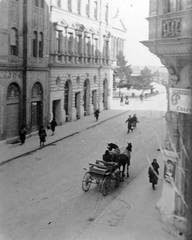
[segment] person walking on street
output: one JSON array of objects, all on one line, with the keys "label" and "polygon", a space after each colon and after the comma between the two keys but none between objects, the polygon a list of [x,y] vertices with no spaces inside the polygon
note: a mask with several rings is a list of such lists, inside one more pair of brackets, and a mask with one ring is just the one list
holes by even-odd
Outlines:
[{"label": "person walking on street", "polygon": [[96,117],[96,121],[98,121],[100,111],[99,110],[98,108],[94,113],[95,117]]},{"label": "person walking on street", "polygon": [[133,131],[132,118],[130,114],[129,117],[125,122],[126,123],[128,123],[128,129],[127,133],[129,133],[130,130]]},{"label": "person walking on street", "polygon": [[155,159],[153,159],[153,163],[152,161],[151,165],[148,170],[149,180],[150,183],[152,183],[152,187],[154,191],[155,190],[155,186],[158,182],[159,169],[158,171],[159,167],[160,169],[158,162],[157,164],[157,160]]},{"label": "person walking on street", "polygon": [[136,128],[137,124],[138,123],[139,123],[138,119],[135,113],[132,118],[133,127]]},{"label": "person walking on street", "polygon": [[40,143],[40,147],[43,146],[44,146],[44,144],[46,141],[46,135],[47,137],[46,131],[43,125],[41,125],[39,129],[39,135]]},{"label": "person walking on street", "polygon": [[56,123],[55,118],[53,118],[50,124],[51,125],[52,135],[53,137],[55,130],[56,125],[57,127],[57,121]]},{"label": "person walking on street", "polygon": [[128,105],[129,105],[129,98],[127,94],[125,97],[125,104]]},{"label": "person walking on street", "polygon": [[123,105],[124,98],[123,95],[123,93],[120,98],[120,105]]},{"label": "person walking on street", "polygon": [[20,138],[21,144],[24,144],[25,143],[26,135],[27,132],[24,124],[19,131]]}]

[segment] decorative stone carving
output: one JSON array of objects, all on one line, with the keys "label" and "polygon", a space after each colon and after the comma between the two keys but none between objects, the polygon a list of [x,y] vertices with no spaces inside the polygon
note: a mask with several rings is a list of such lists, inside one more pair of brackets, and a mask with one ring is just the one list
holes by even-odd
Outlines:
[{"label": "decorative stone carving", "polygon": [[38,13],[36,9],[34,10],[33,23],[33,27],[37,29],[38,25]]},{"label": "decorative stone carving", "polygon": [[181,28],[182,18],[175,18],[173,19],[167,19],[162,21],[162,37],[176,37],[180,36],[181,30]]},{"label": "decorative stone carving", "polygon": [[0,79],[22,79],[22,72],[14,71],[0,71]]}]

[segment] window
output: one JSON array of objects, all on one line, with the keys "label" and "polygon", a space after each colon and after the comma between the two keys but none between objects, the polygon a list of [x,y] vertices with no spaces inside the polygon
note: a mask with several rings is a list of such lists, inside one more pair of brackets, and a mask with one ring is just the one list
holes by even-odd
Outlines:
[{"label": "window", "polygon": [[12,28],[11,30],[10,41],[11,55],[17,56],[18,54],[18,37],[17,30],[16,28]]},{"label": "window", "polygon": [[90,51],[90,37],[86,37],[86,55],[89,56],[90,56],[91,52]]},{"label": "window", "polygon": [[57,6],[60,7],[61,7],[61,0],[57,0]]},{"label": "window", "polygon": [[95,44],[95,57],[98,57],[98,39],[94,39],[95,43],[94,46]]},{"label": "window", "polygon": [[90,9],[90,0],[86,0],[86,13],[87,17],[90,17],[90,11],[89,13]]},{"label": "window", "polygon": [[33,57],[37,57],[37,33],[38,32],[34,31],[33,38]]},{"label": "window", "polygon": [[39,0],[35,0],[35,6],[39,7],[37,6],[39,6],[38,1]]},{"label": "window", "polygon": [[69,33],[68,44],[68,50],[69,54],[72,54],[73,52],[73,33]]},{"label": "window", "polygon": [[42,58],[43,58],[43,33],[40,33],[39,38],[39,57]]},{"label": "window", "polygon": [[81,0],[78,0],[77,3],[77,12],[80,16],[81,12]]},{"label": "window", "polygon": [[108,24],[108,3],[105,8],[105,20]]},{"label": "window", "polygon": [[97,0],[94,2],[94,18],[97,19]]},{"label": "window", "polygon": [[62,32],[60,31],[56,31],[56,52],[59,53],[61,52],[61,42]]},{"label": "window", "polygon": [[44,8],[44,0],[41,0],[41,8]]},{"label": "window", "polygon": [[68,0],[68,10],[71,11],[72,11],[72,7],[70,6],[72,6],[72,2],[71,1],[73,0]]},{"label": "window", "polygon": [[180,10],[184,10],[184,0],[179,0],[178,6],[179,4],[178,8],[179,12]]},{"label": "window", "polygon": [[77,52],[80,56],[81,52],[82,40],[82,36],[80,35],[78,35],[77,38]]}]

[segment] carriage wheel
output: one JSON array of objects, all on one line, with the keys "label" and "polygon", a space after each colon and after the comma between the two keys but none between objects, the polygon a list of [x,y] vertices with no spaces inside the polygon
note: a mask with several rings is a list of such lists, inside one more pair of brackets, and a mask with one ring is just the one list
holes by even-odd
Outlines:
[{"label": "carriage wheel", "polygon": [[108,193],[110,185],[110,177],[108,176],[106,176],[103,181],[102,184],[102,192],[103,196],[106,196]]},{"label": "carriage wheel", "polygon": [[88,191],[91,185],[92,180],[91,182],[91,176],[89,172],[86,172],[83,178],[82,183],[82,188],[86,193]]},{"label": "carriage wheel", "polygon": [[115,181],[115,187],[117,188],[119,186],[120,180],[120,172],[118,172],[120,171],[116,172]]}]

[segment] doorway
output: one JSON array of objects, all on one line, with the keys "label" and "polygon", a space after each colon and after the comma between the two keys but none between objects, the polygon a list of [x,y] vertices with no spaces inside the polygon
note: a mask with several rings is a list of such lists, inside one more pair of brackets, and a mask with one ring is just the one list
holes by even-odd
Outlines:
[{"label": "doorway", "polygon": [[76,118],[79,119],[80,119],[80,92],[76,92],[75,95],[75,102],[76,114]]},{"label": "doorway", "polygon": [[94,90],[92,92],[92,98],[93,110],[95,111],[97,107],[97,92],[98,91]]},{"label": "doorway", "polygon": [[52,115],[54,119],[55,119],[57,123],[60,122],[60,114],[61,100],[53,100],[52,105]]}]

